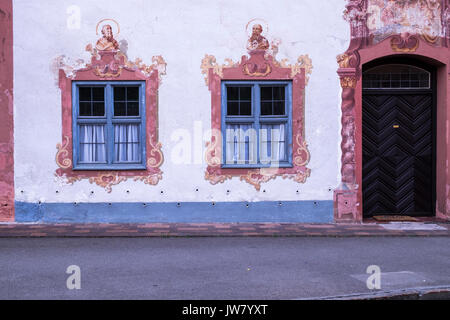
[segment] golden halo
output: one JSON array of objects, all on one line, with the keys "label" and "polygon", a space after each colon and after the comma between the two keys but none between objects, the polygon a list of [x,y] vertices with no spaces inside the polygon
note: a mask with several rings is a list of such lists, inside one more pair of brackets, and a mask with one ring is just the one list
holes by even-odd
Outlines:
[{"label": "golden halo", "polygon": [[251,20],[246,24],[246,32],[249,37],[251,36],[252,32],[252,30],[251,29],[249,34],[249,27],[251,24],[253,29],[253,25],[257,23],[258,24],[263,25],[263,30],[262,34],[265,38],[267,36],[269,29],[267,21],[263,19],[257,18],[255,18]]},{"label": "golden halo", "polygon": [[100,20],[97,24],[96,29],[96,35],[99,35],[99,32],[98,32],[100,24],[101,24],[106,21],[110,21],[114,22],[117,28],[115,35],[121,34],[120,33],[120,26],[118,22],[116,20],[112,19],[104,19]]}]

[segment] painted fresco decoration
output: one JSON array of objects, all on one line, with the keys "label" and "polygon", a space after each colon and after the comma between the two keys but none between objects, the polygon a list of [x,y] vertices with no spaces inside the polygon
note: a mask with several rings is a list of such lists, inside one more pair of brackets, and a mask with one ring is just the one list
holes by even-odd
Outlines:
[{"label": "painted fresco decoration", "polygon": [[[152,63],[146,66],[139,57],[133,62],[129,61],[125,53],[121,51],[117,41],[114,37],[113,27],[109,23],[103,25],[101,29],[102,37],[96,41],[95,47],[89,44],[84,48],[91,54],[91,62],[86,62],[82,59],[69,59],[63,55],[56,58],[54,62],[54,68],[59,72],[59,84],[62,94],[62,142],[57,144],[56,163],[59,167],[54,174],[60,183],[69,184],[85,179],[104,188],[107,192],[111,192],[113,186],[129,179],[151,185],[156,185],[162,178],[162,172],[160,168],[164,160],[162,150],[162,145],[158,140],[157,110],[158,106],[157,97],[158,88],[161,83],[161,77],[166,74],[166,64],[162,56],[153,56]],[[73,171],[72,103],[72,81],[145,81],[146,85],[145,99],[146,103],[146,170],[96,170],[92,171],[82,170]],[[113,19],[104,19],[97,24],[97,33],[100,23],[113,22],[117,28],[116,35],[120,32],[120,25]]]},{"label": "painted fresco decoration", "polygon": [[366,23],[368,16],[365,0],[350,0],[348,5],[346,7],[343,14],[343,18],[350,23],[351,29],[351,34],[352,38],[365,38],[368,36],[367,23]]},{"label": "painted fresco decoration", "polygon": [[96,44],[96,49],[100,51],[117,51],[119,48],[119,43],[114,38],[114,36],[111,25],[107,24],[104,24],[101,31],[103,37],[99,39]]},{"label": "painted fresco decoration", "polygon": [[252,27],[252,33],[247,42],[247,49],[248,51],[259,50],[265,50],[269,49],[270,46],[268,40],[262,35],[263,31],[263,28],[261,24],[255,23]]},{"label": "painted fresco decoration", "polygon": [[441,0],[369,0],[367,11],[368,15],[367,25],[369,33],[372,38],[373,43],[377,43],[392,35],[405,33],[421,35],[430,43],[436,42],[443,34],[441,16]]},{"label": "painted fresco decoration", "polygon": [[[207,142],[205,157],[207,164],[205,179],[214,185],[236,177],[252,185],[259,191],[262,183],[267,182],[276,178],[291,179],[299,183],[305,183],[310,174],[310,169],[306,167],[310,160],[310,156],[304,134],[304,90],[313,68],[311,60],[308,55],[301,55],[294,64],[289,64],[288,59],[276,60],[280,39],[275,39],[269,42],[267,38],[268,23],[261,19],[253,19],[246,26],[247,31],[251,30],[246,46],[249,56],[242,55],[240,62],[235,62],[231,59],[225,59],[225,64],[219,64],[214,56],[206,54],[201,63],[200,67],[205,78],[205,82],[211,92],[211,100],[212,134],[211,141]],[[269,167],[252,169],[244,168],[222,168],[221,114],[221,80],[241,80],[245,81],[258,80],[287,80],[292,81],[292,161],[292,167],[285,168]]]},{"label": "painted fresco decoration", "polygon": [[[252,26],[252,33],[249,38],[247,42],[247,49],[250,54],[250,58],[244,65],[244,74],[251,76],[263,76],[267,75],[271,72],[271,68],[269,64],[265,62],[265,58],[267,58],[266,53],[270,46],[268,40],[262,35],[263,31],[262,25],[258,23],[254,23]],[[247,28],[249,25],[247,23]]]},{"label": "painted fresco decoration", "polygon": [[442,16],[443,28],[445,34],[444,35],[444,36],[446,39],[450,39],[450,5],[448,5],[444,11]]}]

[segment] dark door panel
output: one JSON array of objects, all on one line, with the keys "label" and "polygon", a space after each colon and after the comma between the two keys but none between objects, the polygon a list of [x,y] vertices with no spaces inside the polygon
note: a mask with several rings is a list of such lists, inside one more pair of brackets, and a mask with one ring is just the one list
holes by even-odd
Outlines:
[{"label": "dark door panel", "polygon": [[363,206],[364,216],[368,217],[379,214],[431,215],[433,211],[433,185],[434,181],[433,170],[434,157],[433,138],[433,97],[431,92],[406,90],[402,92],[394,92],[389,90],[376,92],[367,90],[363,92],[363,181],[362,185],[363,195]]}]

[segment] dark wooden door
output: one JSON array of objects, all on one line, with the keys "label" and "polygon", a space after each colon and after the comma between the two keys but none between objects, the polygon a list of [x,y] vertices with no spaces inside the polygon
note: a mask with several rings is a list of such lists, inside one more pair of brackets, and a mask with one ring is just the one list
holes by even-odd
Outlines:
[{"label": "dark wooden door", "polygon": [[363,175],[362,184],[364,217],[393,214],[398,215],[423,216],[432,215],[434,198],[434,128],[433,95],[431,90],[363,90],[362,134],[363,140]]}]

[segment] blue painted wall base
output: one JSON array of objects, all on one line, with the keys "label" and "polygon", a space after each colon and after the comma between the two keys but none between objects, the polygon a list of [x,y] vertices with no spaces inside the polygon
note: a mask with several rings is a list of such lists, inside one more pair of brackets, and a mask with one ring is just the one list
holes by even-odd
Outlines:
[{"label": "blue painted wall base", "polygon": [[333,201],[298,201],[276,202],[219,202],[215,203],[205,202],[159,203],[39,203],[15,202],[15,222],[62,223],[148,223],[152,222],[169,223],[224,223],[249,222],[262,223],[266,222],[303,223],[333,223]]}]

